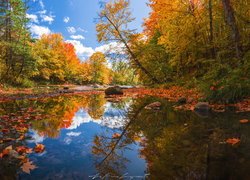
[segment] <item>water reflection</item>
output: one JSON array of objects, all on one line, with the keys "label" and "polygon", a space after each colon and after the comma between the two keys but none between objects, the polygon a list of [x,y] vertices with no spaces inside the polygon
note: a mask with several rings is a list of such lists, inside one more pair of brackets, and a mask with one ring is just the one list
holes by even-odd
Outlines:
[{"label": "water reflection", "polygon": [[[1,179],[12,179],[15,173],[20,179],[89,179],[90,175],[98,174],[103,177],[107,175],[110,177],[121,176],[126,173],[130,176],[143,176],[150,173],[149,179],[246,179],[250,179],[248,171],[250,164],[250,139],[249,125],[240,125],[238,119],[249,118],[249,113],[241,114],[230,113],[214,114],[206,118],[202,118],[191,112],[177,111],[173,110],[172,105],[165,100],[148,97],[135,99],[127,98],[120,101],[107,101],[102,93],[92,95],[80,95],[50,98],[34,101],[27,100],[4,103],[0,103],[0,117],[4,115],[22,111],[29,108],[38,113],[30,118],[31,127],[21,144],[34,147],[35,143],[43,143],[47,150],[42,154],[32,153],[29,157],[39,168],[32,171],[30,175],[22,173],[19,169],[18,162],[10,161],[16,165],[10,166],[7,158],[1,160],[0,169]],[[147,110],[144,106],[159,100],[163,105],[161,110]],[[224,143],[226,138],[237,137],[241,139],[240,145],[232,146]],[[13,146],[20,145],[20,142],[11,142]],[[5,144],[0,144],[0,151],[4,148]],[[4,120],[0,118],[0,124]]]}]

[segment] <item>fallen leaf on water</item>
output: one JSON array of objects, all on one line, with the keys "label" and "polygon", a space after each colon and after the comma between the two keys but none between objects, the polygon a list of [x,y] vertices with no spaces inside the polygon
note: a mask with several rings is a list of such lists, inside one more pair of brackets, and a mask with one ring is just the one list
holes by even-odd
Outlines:
[{"label": "fallen leaf on water", "polygon": [[0,158],[2,158],[9,155],[10,151],[12,150],[12,146],[9,146],[5,148],[0,155]]},{"label": "fallen leaf on water", "polygon": [[243,124],[249,123],[249,120],[247,119],[243,119],[239,121],[242,125]]},{"label": "fallen leaf on water", "polygon": [[26,136],[22,135],[16,140],[20,141],[24,139],[25,137]]},{"label": "fallen leaf on water", "polygon": [[10,131],[7,129],[2,129],[3,134],[4,133],[8,133]]},{"label": "fallen leaf on water", "polygon": [[120,137],[122,135],[118,133],[114,133],[112,137],[113,138],[115,139]]},{"label": "fallen leaf on water", "polygon": [[37,153],[41,153],[45,150],[45,146],[42,144],[37,144],[35,148],[34,149],[35,152]]},{"label": "fallen leaf on water", "polygon": [[33,163],[32,161],[28,161],[24,163],[21,168],[23,172],[30,174],[30,171],[36,169],[37,168]]},{"label": "fallen leaf on water", "polygon": [[28,153],[32,153],[32,149],[24,146],[20,146],[16,148],[16,150],[19,154]]},{"label": "fallen leaf on water", "polygon": [[238,138],[230,138],[226,140],[227,143],[233,145],[234,145],[240,142],[240,139]]}]

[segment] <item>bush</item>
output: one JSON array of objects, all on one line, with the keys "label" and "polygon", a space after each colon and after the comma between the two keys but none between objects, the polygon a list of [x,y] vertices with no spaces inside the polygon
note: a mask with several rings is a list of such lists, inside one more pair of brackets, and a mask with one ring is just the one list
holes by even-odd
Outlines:
[{"label": "bush", "polygon": [[26,78],[18,78],[15,83],[14,85],[17,86],[27,88],[34,87],[35,85],[36,84],[32,81]]},{"label": "bush", "polygon": [[245,64],[240,67],[238,67],[234,69],[231,68],[227,65],[215,65],[213,70],[203,78],[203,83],[201,83],[201,88],[205,94],[207,100],[212,102],[227,103],[234,103],[243,99],[250,96],[250,83],[249,76],[250,78],[249,69],[249,65],[247,61]]}]

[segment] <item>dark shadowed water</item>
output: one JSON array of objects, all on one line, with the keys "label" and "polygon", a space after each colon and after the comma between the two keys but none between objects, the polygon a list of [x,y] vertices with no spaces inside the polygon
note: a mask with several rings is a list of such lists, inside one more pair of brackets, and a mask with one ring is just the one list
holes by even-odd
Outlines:
[{"label": "dark shadowed water", "polygon": [[[249,118],[250,113],[235,113],[229,111],[225,113],[214,113],[203,115],[182,111],[176,111],[171,107],[174,105],[165,100],[148,97],[135,99],[127,98],[118,101],[114,100],[109,101],[101,94],[94,95],[80,95],[50,98],[39,100],[25,100],[0,103],[0,129],[5,128],[8,117],[13,120],[17,117],[26,118],[29,129],[23,140],[18,140],[0,144],[0,151],[10,145],[17,147],[22,145],[32,148],[37,144],[45,144],[45,151],[41,153],[32,153],[27,156],[37,168],[33,170],[29,174],[22,172],[20,161],[12,157],[5,157],[0,160],[0,180],[11,179],[102,179],[152,179],[158,180],[173,179],[250,179],[250,124],[240,124],[239,120]],[[153,110],[145,109],[146,105],[159,100],[162,104],[161,110]],[[224,142],[229,138],[239,138],[241,142],[233,146]],[[7,135],[1,131],[0,138],[4,139]],[[15,136],[15,131],[10,128],[14,132],[10,136]]]}]

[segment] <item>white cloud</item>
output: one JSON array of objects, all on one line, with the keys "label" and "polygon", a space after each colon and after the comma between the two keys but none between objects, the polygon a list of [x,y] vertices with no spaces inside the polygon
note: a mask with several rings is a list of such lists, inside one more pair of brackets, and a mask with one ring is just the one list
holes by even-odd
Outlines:
[{"label": "white cloud", "polygon": [[34,24],[30,26],[30,31],[32,34],[34,38],[39,38],[44,34],[50,34],[51,32],[51,30],[47,27],[35,25]]},{"label": "white cloud", "polygon": [[96,52],[109,53],[123,54],[125,53],[124,49],[124,45],[119,43],[114,42],[97,47],[94,49],[91,47],[87,47],[82,44],[77,38],[74,39],[73,37],[77,37],[81,35],[73,35],[71,36],[70,37],[75,40],[68,40],[65,42],[70,43],[71,43],[74,47],[79,58],[83,60],[85,60],[87,59]]},{"label": "white cloud", "polygon": [[78,27],[77,30],[77,31],[84,32],[88,32],[82,28]]},{"label": "white cloud", "polygon": [[93,48],[84,46],[80,41],[76,40],[69,40],[65,41],[72,44],[73,45],[74,45],[76,52],[80,59],[81,58],[83,60],[85,60],[85,58],[89,57],[95,52]]},{"label": "white cloud", "polygon": [[39,0],[40,7],[43,9],[45,8],[45,6],[42,0]]},{"label": "white cloud", "polygon": [[44,22],[48,22],[50,24],[54,21],[54,17],[56,16],[48,15],[41,15],[42,21]]},{"label": "white cloud", "polygon": [[68,27],[66,28],[69,33],[71,34],[75,34],[76,33],[76,29],[73,27]]},{"label": "white cloud", "polygon": [[30,19],[30,21],[35,23],[39,23],[37,15],[33,14],[28,14],[27,12],[26,17],[26,18]]},{"label": "white cloud", "polygon": [[76,137],[81,135],[81,132],[70,132],[65,135],[70,136]]},{"label": "white cloud", "polygon": [[72,39],[79,40],[84,40],[85,38],[81,35],[72,35],[70,36]]},{"label": "white cloud", "polygon": [[123,54],[125,53],[124,49],[124,45],[120,43],[114,42],[110,42],[112,43],[101,45],[103,46],[96,47],[95,50],[97,52],[101,52],[105,54],[106,53],[110,53]]},{"label": "white cloud", "polygon": [[70,20],[70,18],[68,17],[64,17],[63,21],[66,23],[68,23]]},{"label": "white cloud", "polygon": [[41,10],[43,11],[38,11],[38,14],[42,15],[47,13],[47,11],[45,10]]}]

